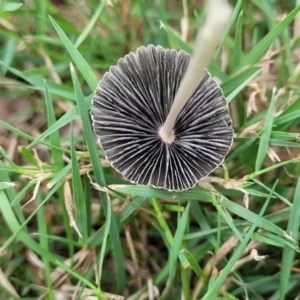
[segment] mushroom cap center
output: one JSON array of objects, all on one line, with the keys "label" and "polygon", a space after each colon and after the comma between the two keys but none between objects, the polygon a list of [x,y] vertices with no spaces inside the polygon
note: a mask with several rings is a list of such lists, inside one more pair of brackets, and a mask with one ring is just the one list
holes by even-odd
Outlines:
[{"label": "mushroom cap center", "polygon": [[164,129],[164,125],[163,127],[162,125],[158,132],[159,135],[164,142],[168,144],[172,144],[173,143],[175,139],[174,130],[172,132],[171,136],[167,134],[166,133]]}]

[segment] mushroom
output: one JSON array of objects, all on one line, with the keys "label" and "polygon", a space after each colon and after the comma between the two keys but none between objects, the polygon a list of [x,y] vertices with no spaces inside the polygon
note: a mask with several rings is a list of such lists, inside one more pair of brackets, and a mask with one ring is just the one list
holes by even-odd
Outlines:
[{"label": "mushroom", "polygon": [[160,46],[142,46],[119,60],[116,66],[111,67],[99,83],[94,95],[91,112],[94,130],[110,164],[129,181],[144,185],[148,185],[173,191],[181,191],[193,187],[201,179],[205,177],[213,171],[222,163],[232,144],[233,134],[232,124],[226,100],[219,86],[205,69],[213,54],[214,50],[222,36],[231,14],[231,10],[227,3],[222,0],[215,0],[208,3],[208,12],[204,26],[197,39],[196,50],[192,57],[182,50],[165,49]]}]

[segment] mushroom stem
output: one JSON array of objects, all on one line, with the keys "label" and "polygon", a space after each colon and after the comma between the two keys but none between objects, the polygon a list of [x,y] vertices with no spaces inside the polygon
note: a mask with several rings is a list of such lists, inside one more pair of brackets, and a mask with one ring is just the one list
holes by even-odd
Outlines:
[{"label": "mushroom stem", "polygon": [[215,49],[222,37],[227,24],[230,18],[232,10],[226,0],[210,0],[208,3],[206,19],[202,30],[198,35],[194,54],[190,61],[189,65],[176,94],[172,106],[165,122],[159,131],[159,134],[166,143],[172,143],[175,137],[173,131],[176,119],[183,107],[193,94],[205,72],[205,69],[212,57]]}]

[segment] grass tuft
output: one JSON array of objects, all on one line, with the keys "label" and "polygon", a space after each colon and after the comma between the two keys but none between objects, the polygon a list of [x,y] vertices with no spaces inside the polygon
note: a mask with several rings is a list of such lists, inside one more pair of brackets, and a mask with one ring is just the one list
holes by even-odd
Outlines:
[{"label": "grass tuft", "polygon": [[191,190],[177,193],[129,183],[108,164],[93,132],[89,113],[93,93],[104,73],[121,58],[141,45],[153,44],[193,52],[195,35],[204,18],[204,8],[195,1],[114,1],[35,0],[0,4],[0,76],[1,80],[0,121],[0,299],[79,299],[86,299],[93,296],[99,299],[298,299],[300,282],[299,230],[300,218],[300,150],[299,127],[300,123],[299,54],[299,7],[292,1],[229,1],[234,7],[231,21],[208,69],[220,85],[228,101],[235,132],[234,143],[223,165]]}]

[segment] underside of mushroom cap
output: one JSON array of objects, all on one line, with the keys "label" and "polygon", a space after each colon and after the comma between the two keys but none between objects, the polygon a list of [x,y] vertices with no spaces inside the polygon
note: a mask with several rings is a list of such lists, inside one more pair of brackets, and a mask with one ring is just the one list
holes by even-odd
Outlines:
[{"label": "underside of mushroom cap", "polygon": [[104,75],[95,92],[91,112],[94,130],[105,153],[107,159],[116,170],[123,174],[126,179],[139,184],[148,185],[173,191],[181,191],[192,187],[201,179],[207,176],[221,164],[229,150],[233,140],[233,131],[227,103],[220,88],[206,71],[194,93],[177,117],[174,128],[174,140],[171,144],[164,142],[159,135],[159,131],[166,119],[183,76],[190,60],[190,55],[183,51],[170,50],[151,45],[146,47],[139,47],[136,52],[131,52],[123,58]]}]

